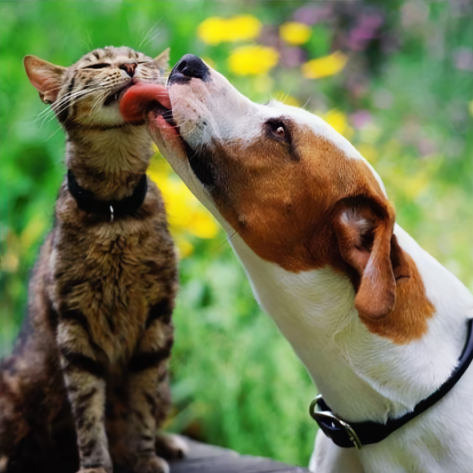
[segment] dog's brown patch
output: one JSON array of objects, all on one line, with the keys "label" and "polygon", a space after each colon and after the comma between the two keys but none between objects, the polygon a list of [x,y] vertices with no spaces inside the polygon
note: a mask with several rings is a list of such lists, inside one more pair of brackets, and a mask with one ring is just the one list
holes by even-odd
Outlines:
[{"label": "dog's brown patch", "polygon": [[310,129],[304,128],[299,130],[293,129],[293,145],[300,159],[291,159],[289,146],[262,136],[258,142],[245,146],[217,145],[211,156],[218,171],[220,184],[213,190],[212,195],[221,213],[254,252],[263,259],[277,264],[288,271],[297,272],[321,268],[329,264],[340,266],[334,262],[340,259],[331,228],[334,206],[339,200],[351,196],[364,195],[386,200],[376,179],[362,160],[349,158],[340,149],[327,139],[314,135]]},{"label": "dog's brown patch", "polygon": [[[362,321],[372,333],[391,339],[394,343],[403,344],[421,337],[427,331],[427,321],[435,311],[427,297],[421,277],[411,257],[401,250],[393,233],[395,212],[382,191],[378,182],[364,161],[348,157],[342,150],[330,141],[314,134],[309,128],[298,128],[292,125],[292,144],[279,142],[263,135],[260,140],[249,145],[214,144],[211,153],[212,167],[217,170],[216,185],[210,192],[220,212],[246,243],[260,258],[277,264],[286,270],[295,273],[323,268],[328,265],[349,277],[357,292],[355,303]],[[369,226],[364,236],[360,229],[359,242],[348,239],[338,222],[343,211],[351,209]]]},{"label": "dog's brown patch", "polygon": [[366,319],[361,319],[372,333],[388,338],[397,344],[406,344],[419,339],[427,332],[428,326],[428,319],[432,317],[435,311],[434,307],[427,297],[423,281],[415,263],[411,256],[404,252],[404,254],[410,269],[410,278],[407,284],[398,284],[396,290],[396,298],[394,310],[387,315],[374,320]]}]

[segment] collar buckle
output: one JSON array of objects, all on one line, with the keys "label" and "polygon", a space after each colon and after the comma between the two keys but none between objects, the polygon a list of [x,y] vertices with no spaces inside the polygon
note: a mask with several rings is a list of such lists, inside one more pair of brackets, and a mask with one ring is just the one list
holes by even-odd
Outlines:
[{"label": "collar buckle", "polygon": [[[318,407],[325,409],[325,403],[323,400],[322,395],[319,394],[310,404],[309,413],[326,435],[334,441],[337,445],[346,447],[353,446],[360,450],[363,445],[354,429],[350,424],[336,416],[333,412],[326,410],[318,410]],[[345,445],[340,445],[341,442]]]}]

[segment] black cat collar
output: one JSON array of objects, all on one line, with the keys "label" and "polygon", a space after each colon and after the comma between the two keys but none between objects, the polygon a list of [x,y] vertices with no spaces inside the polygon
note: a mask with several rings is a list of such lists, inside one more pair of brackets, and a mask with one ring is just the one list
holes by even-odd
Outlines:
[{"label": "black cat collar", "polygon": [[67,182],[69,191],[76,201],[79,208],[87,213],[105,215],[110,217],[110,222],[128,216],[133,216],[142,204],[145,198],[148,189],[147,176],[143,174],[131,195],[121,200],[114,200],[106,201],[96,199],[91,191],[84,189],[77,182],[74,173],[69,169],[67,175]]}]

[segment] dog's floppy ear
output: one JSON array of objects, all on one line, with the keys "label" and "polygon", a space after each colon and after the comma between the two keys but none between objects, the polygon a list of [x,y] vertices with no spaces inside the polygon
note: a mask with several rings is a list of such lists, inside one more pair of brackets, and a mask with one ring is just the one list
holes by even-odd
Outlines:
[{"label": "dog's floppy ear", "polygon": [[32,85],[38,90],[40,97],[43,102],[49,104],[55,102],[62,84],[63,75],[66,70],[66,68],[52,64],[36,56],[28,55],[24,59],[24,66],[29,79]]},{"label": "dog's floppy ear", "polygon": [[396,286],[405,282],[410,278],[410,268],[393,232],[395,216],[394,210],[390,204],[379,200],[362,196],[353,198],[345,199],[339,203],[339,207],[334,220],[334,226],[340,253],[344,261],[355,270],[359,278],[355,285],[357,291],[355,299],[355,307],[359,313],[360,317],[371,320],[385,316],[392,312],[395,306],[396,296]]}]

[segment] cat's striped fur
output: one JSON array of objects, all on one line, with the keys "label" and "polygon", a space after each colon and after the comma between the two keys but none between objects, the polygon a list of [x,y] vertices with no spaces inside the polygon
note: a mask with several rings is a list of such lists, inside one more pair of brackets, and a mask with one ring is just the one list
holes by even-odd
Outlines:
[{"label": "cat's striped fur", "polygon": [[[61,451],[54,451],[55,432],[73,420],[77,439],[81,473],[111,473],[114,464],[126,464],[136,473],[156,473],[168,470],[166,462],[156,455],[155,448],[170,454],[182,454],[182,447],[174,439],[155,435],[170,405],[167,365],[173,341],[172,313],[177,285],[177,274],[174,247],[168,231],[164,206],[159,190],[150,181],[144,202],[135,214],[111,221],[111,217],[82,211],[69,191],[66,180],[61,186],[56,206],[54,227],[43,246],[30,283],[28,313],[13,354],[0,366],[0,472],[27,471],[28,466],[21,466],[23,445],[38,436],[45,450],[53,449],[42,457],[51,457],[48,473],[56,468],[63,473],[68,469],[54,460],[61,456]],[[68,69],[53,65],[33,56],[25,57],[25,67],[31,82],[38,90],[43,101],[50,104],[66,133],[66,166],[74,173],[77,183],[101,201],[120,200],[131,195],[148,166],[151,153],[151,143],[144,125],[133,126],[123,121],[118,109],[118,98],[133,81],[161,82],[168,58],[167,51],[154,60],[127,47],[93,50]],[[65,438],[61,433],[59,443]]]}]

